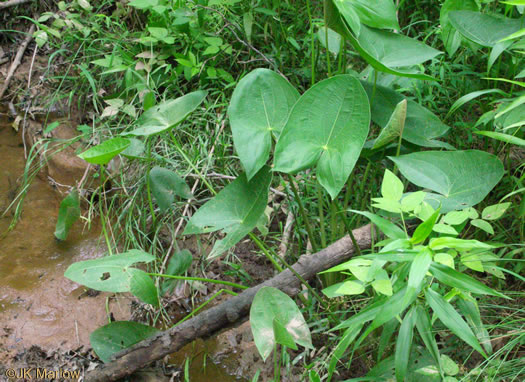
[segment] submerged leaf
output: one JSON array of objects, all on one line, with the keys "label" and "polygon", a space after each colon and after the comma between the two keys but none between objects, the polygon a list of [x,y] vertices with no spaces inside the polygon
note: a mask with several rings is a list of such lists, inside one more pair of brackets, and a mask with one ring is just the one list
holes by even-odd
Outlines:
[{"label": "submerged leaf", "polygon": [[57,222],[54,235],[59,240],[66,240],[68,233],[75,221],[79,219],[81,214],[79,194],[77,189],[73,189],[62,201],[60,204]]}]

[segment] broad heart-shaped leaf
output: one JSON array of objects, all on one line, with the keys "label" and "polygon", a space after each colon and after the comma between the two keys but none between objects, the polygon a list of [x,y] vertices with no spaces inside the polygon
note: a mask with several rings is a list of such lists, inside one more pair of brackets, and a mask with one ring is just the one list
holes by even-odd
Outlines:
[{"label": "broad heart-shaped leaf", "polygon": [[228,111],[235,148],[244,167],[249,180],[262,168],[269,158],[272,142],[272,134],[279,135],[295,102],[299,99],[299,92],[285,79],[273,71],[266,69],[255,69],[240,81],[233,92]]},{"label": "broad heart-shaped leaf", "polygon": [[123,135],[148,136],[161,133],[169,129],[174,127],[181,122],[202,103],[208,92],[200,90],[190,93],[175,99],[166,101],[152,107],[142,114],[137,122],[139,127],[129,132],[124,133]]},{"label": "broad heart-shaped leaf", "polygon": [[377,149],[381,147],[386,145],[394,140],[398,137],[402,135],[404,129],[407,112],[407,100],[403,98],[396,106],[392,114],[385,127],[381,131],[379,135],[374,142],[372,149]]},{"label": "broad heart-shaped leaf", "polygon": [[442,52],[428,46],[423,43],[400,34],[387,31],[370,28],[362,26],[358,40],[361,47],[374,57],[378,61],[384,65],[391,68],[407,67],[420,64],[433,58]]},{"label": "broad heart-shaped leaf", "polygon": [[289,296],[277,289],[272,287],[262,287],[255,296],[250,311],[250,324],[256,346],[264,362],[273,350],[276,339],[274,331],[274,320],[277,320],[287,331],[293,339],[295,343],[308,348],[313,348],[309,328],[296,304]]},{"label": "broad heart-shaped leaf", "polygon": [[80,217],[81,213],[79,195],[77,190],[73,189],[62,201],[60,204],[57,222],[54,234],[58,240],[66,240],[69,231],[72,226],[76,220]]},{"label": "broad heart-shaped leaf", "polygon": [[460,46],[462,39],[460,34],[452,25],[449,20],[449,14],[451,11],[462,10],[466,10],[477,11],[479,8],[475,0],[446,0],[441,7],[440,13],[441,35],[442,40],[449,55],[452,56]]},{"label": "broad heart-shaped leaf", "polygon": [[370,114],[368,98],[359,81],[351,75],[338,75],[319,82],[303,94],[293,108],[280,136],[275,149],[275,166],[274,171],[293,173],[317,165],[317,177],[320,183],[328,192],[333,199],[337,196],[352,171],[367,137],[370,121]]},{"label": "broad heart-shaped leaf", "polygon": [[343,36],[352,44],[354,48],[366,62],[370,64],[376,70],[391,74],[398,76],[413,78],[424,80],[435,80],[435,78],[424,74],[403,72],[403,71],[391,68],[379,61],[374,56],[374,52],[369,52],[364,48],[363,48],[358,40],[346,25],[348,24],[353,31],[356,21],[348,16],[355,15],[355,11],[345,14],[341,5],[341,1],[337,0],[324,0],[324,4],[326,11],[325,19],[326,25]]},{"label": "broad heart-shaped leaf", "polygon": [[523,18],[518,19],[508,18],[497,15],[489,15],[474,11],[461,10],[459,11],[453,11],[448,14],[450,22],[464,37],[480,45],[488,47],[492,47],[501,40],[525,27],[525,22]]},{"label": "broad heart-shaped leaf", "polygon": [[436,292],[429,288],[425,293],[426,300],[434,312],[444,325],[452,331],[457,336],[472,347],[486,358],[486,354],[481,347],[476,337],[468,325],[452,306],[452,305]]},{"label": "broad heart-shaped leaf", "polygon": [[[435,147],[454,148],[447,143],[435,140],[443,135],[451,128],[442,123],[439,118],[427,109],[413,101],[407,99],[407,106],[405,123],[403,131],[403,139],[418,146],[429,147]],[[361,82],[371,101],[371,117],[374,123],[383,127],[387,125],[397,106],[400,102],[406,99],[403,95],[391,89],[377,85],[374,92],[373,84],[363,81]]]},{"label": "broad heart-shaped leaf", "polygon": [[208,258],[217,257],[234,245],[255,228],[267,205],[268,192],[272,177],[268,166],[264,166],[249,182],[244,174],[240,175],[213,198],[202,206],[191,218],[187,225],[183,234],[187,235],[222,230],[227,234],[225,238],[216,242]]},{"label": "broad heart-shaped leaf", "polygon": [[164,212],[168,210],[173,202],[175,195],[187,199],[192,198],[192,194],[190,189],[186,182],[174,172],[170,170],[156,166],[149,172],[149,179],[152,193],[160,209]]},{"label": "broad heart-shaped leaf", "polygon": [[469,150],[465,151],[433,151],[419,152],[389,158],[396,163],[403,176],[419,187],[427,188],[440,194],[432,196],[437,202],[442,204],[441,211],[446,212],[453,210],[459,210],[473,206],[482,201],[485,197],[500,180],[504,172],[503,164],[495,155],[477,150]]},{"label": "broad heart-shaped leaf", "polygon": [[156,259],[155,257],[145,252],[134,249],[117,255],[108,256],[100,258],[73,263],[66,271],[64,276],[75,282],[96,290],[110,292],[128,292],[130,289],[130,280],[135,271],[140,270],[130,267],[136,263],[143,262],[148,263]]},{"label": "broad heart-shaped leaf", "polygon": [[93,349],[100,359],[105,363],[110,362],[112,355],[143,340],[144,340],[160,332],[159,330],[153,327],[130,321],[117,321],[101,327],[92,332],[90,336],[90,342]]},{"label": "broad heart-shaped leaf", "polygon": [[90,163],[95,164],[104,165],[108,163],[114,157],[126,149],[131,143],[128,139],[120,137],[116,137],[105,141],[100,144],[89,149],[78,155],[82,159]]},{"label": "broad heart-shaped leaf", "polygon": [[150,276],[144,272],[138,269],[134,269],[130,281],[130,292],[144,302],[152,305],[159,308],[159,302],[157,289],[154,282]]}]

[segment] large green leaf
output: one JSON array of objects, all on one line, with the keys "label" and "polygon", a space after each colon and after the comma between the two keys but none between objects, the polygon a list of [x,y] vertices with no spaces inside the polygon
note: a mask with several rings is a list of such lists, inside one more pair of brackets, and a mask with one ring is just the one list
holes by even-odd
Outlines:
[{"label": "large green leaf", "polygon": [[105,141],[100,144],[89,149],[78,155],[82,159],[90,163],[95,164],[104,165],[108,163],[114,157],[126,149],[131,143],[127,138],[116,137]]},{"label": "large green leaf", "polygon": [[233,92],[228,112],[230,120],[235,148],[244,167],[249,180],[261,169],[269,158],[272,142],[272,134],[279,135],[293,106],[299,97],[299,93],[288,81],[278,74],[268,69],[256,69],[243,78],[238,84]]},{"label": "large green leaf", "polygon": [[66,240],[68,233],[74,222],[81,216],[80,202],[78,190],[74,189],[63,200],[60,204],[57,222],[54,234],[58,240]]},{"label": "large green leaf", "polygon": [[440,194],[430,196],[436,201],[442,204],[441,212],[447,212],[453,210],[459,210],[473,206],[482,201],[485,197],[499,181],[504,173],[503,164],[496,156],[486,152],[475,150],[465,151],[430,151],[413,153],[396,157],[389,158],[397,164],[402,174],[411,182],[420,187],[427,188]]},{"label": "large green leaf", "polygon": [[187,235],[222,230],[227,234],[225,238],[216,242],[208,258],[217,257],[234,245],[255,228],[267,205],[268,192],[272,177],[269,168],[265,165],[249,182],[244,174],[240,175],[213,198],[202,206],[192,217],[188,223],[183,234]]},{"label": "large green leaf", "polygon": [[66,271],[64,276],[75,282],[96,290],[110,292],[126,292],[130,291],[130,279],[138,269],[130,267],[134,264],[141,262],[148,263],[155,260],[155,257],[145,252],[134,249],[120,254],[100,258],[73,263]]},{"label": "large green leaf", "polygon": [[374,29],[362,26],[358,40],[361,47],[374,57],[378,61],[390,68],[399,68],[417,65],[429,60],[442,53],[442,52],[428,46],[423,43],[400,34],[382,30]]},{"label": "large green leaf", "polygon": [[487,137],[502,141],[507,143],[514,144],[520,146],[525,147],[525,139],[520,138],[513,135],[511,135],[499,132],[489,131],[477,131],[476,134],[487,136]]},{"label": "large green leaf", "polygon": [[376,70],[395,75],[400,76],[425,80],[436,80],[432,77],[424,74],[406,72],[389,67],[378,60],[374,55],[377,51],[370,52],[363,47],[353,33],[348,29],[347,24],[352,28],[356,24],[356,20],[348,16],[357,14],[353,11],[350,13],[345,14],[342,6],[341,1],[328,0],[324,0],[326,15],[325,19],[327,26],[334,30],[343,36],[352,44],[354,48],[366,62],[370,64]]},{"label": "large green leaf", "polygon": [[508,299],[508,297],[501,293],[491,288],[471,277],[463,273],[457,271],[445,265],[437,263],[432,263],[429,270],[432,275],[443,284],[476,294],[486,295],[490,295]]},{"label": "large green leaf", "polygon": [[101,327],[92,332],[90,336],[90,342],[93,349],[100,359],[105,363],[110,362],[112,355],[139,342],[148,338],[160,332],[158,329],[132,321],[117,321]]},{"label": "large green leaf", "polygon": [[[250,323],[256,346],[264,362],[272,351],[276,342],[276,334],[274,331],[274,321],[278,322],[280,327],[284,327],[295,343],[308,348],[313,348],[309,328],[296,304],[289,296],[277,289],[272,287],[262,287],[255,296],[250,311]],[[282,330],[278,333],[278,338],[285,339]]]},{"label": "large green leaf", "polygon": [[184,180],[174,172],[167,169],[156,166],[149,172],[149,179],[152,193],[161,211],[167,211],[173,202],[176,195],[189,200],[192,196],[191,190]]},{"label": "large green leaf", "polygon": [[425,291],[426,300],[436,315],[446,327],[450,329],[453,333],[468,344],[485,357],[486,355],[472,331],[468,325],[452,306],[452,305],[436,292],[429,288]]},{"label": "large green leaf", "polygon": [[440,15],[441,35],[442,40],[449,55],[454,55],[461,43],[462,38],[460,34],[452,25],[449,20],[449,14],[451,11],[462,10],[466,10],[477,11],[479,8],[475,0],[446,0],[441,7]]},{"label": "large green leaf", "polygon": [[139,127],[124,134],[128,135],[143,136],[148,136],[161,133],[169,129],[174,127],[181,122],[202,103],[208,92],[200,90],[185,95],[173,100],[169,100],[152,107],[142,114],[137,122]]},{"label": "large green leaf", "polygon": [[453,11],[448,14],[450,23],[466,38],[474,42],[483,46],[492,47],[502,39],[520,30],[525,26],[525,22],[523,18],[519,19],[506,18],[499,15],[489,15],[478,12],[465,10]]},{"label": "large green leaf", "polygon": [[317,177],[320,183],[328,192],[332,198],[336,197],[344,185],[354,166],[359,156],[368,134],[370,119],[370,111],[367,96],[358,80],[350,75],[338,75],[319,82],[303,94],[292,109],[288,120],[281,134],[275,150],[275,170],[287,173],[293,173],[317,165]]},{"label": "large green leaf", "polygon": [[405,122],[403,132],[403,139],[414,144],[425,147],[436,147],[453,148],[448,144],[435,139],[442,136],[451,128],[442,123],[439,118],[427,109],[415,102],[407,99],[401,94],[391,89],[377,85],[374,90],[373,84],[363,81],[361,82],[371,101],[371,117],[374,123],[383,127],[387,126],[391,117],[394,113],[398,104],[404,100],[407,100],[407,105]]}]

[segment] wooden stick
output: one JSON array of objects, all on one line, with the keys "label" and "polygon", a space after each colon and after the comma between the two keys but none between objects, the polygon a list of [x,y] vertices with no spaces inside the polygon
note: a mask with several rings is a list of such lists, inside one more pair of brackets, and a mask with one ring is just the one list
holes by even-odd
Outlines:
[{"label": "wooden stick", "polygon": [[[300,290],[300,282],[289,269],[287,269],[263,283],[251,288],[221,304],[204,311],[195,317],[139,343],[114,355],[111,362],[103,365],[87,373],[84,380],[90,382],[100,382],[113,381],[126,376],[169,354],[173,353],[197,338],[208,336],[246,317],[254,297],[258,290],[264,286],[271,286],[279,289],[291,296],[296,295]],[[318,273],[336,265],[348,259],[355,252],[351,239],[346,236],[320,251],[311,255],[302,255],[292,268],[302,277],[306,280],[310,280]],[[371,244],[371,226],[367,225],[353,231],[354,236],[360,248],[368,248]]]},{"label": "wooden stick", "polygon": [[1,2],[0,3],[0,9],[22,4],[30,2],[32,0],[9,0],[11,1]]},{"label": "wooden stick", "polygon": [[[10,67],[4,83],[0,91],[0,99],[2,99],[7,89],[12,78],[14,73],[20,64],[22,60],[23,55],[29,43],[33,37],[33,33],[35,32],[35,25],[33,24],[27,33],[27,35],[23,42],[20,46],[15,57],[15,58]],[[1,5],[5,3],[0,3]]]}]

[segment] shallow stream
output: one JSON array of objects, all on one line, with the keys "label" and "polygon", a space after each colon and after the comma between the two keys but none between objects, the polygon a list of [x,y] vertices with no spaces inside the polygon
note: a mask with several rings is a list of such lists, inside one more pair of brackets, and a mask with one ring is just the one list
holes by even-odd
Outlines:
[{"label": "shallow stream", "polygon": [[[43,176],[38,176],[33,181],[24,202],[21,216],[14,229],[4,235],[13,219],[13,207],[0,221],[0,365],[7,364],[17,354],[35,344],[46,351],[77,349],[81,346],[89,347],[89,334],[98,327],[108,323],[108,311],[118,320],[127,320],[130,316],[130,301],[128,296],[101,293],[95,296],[88,296],[84,288],[63,277],[64,271],[74,262],[101,256],[105,251],[105,244],[101,241],[99,228],[94,224],[89,232],[77,221],[65,242],[59,242],[53,237],[61,196]],[[14,131],[7,115],[0,111],[0,216],[17,195],[25,168],[24,149],[21,135]],[[187,356],[192,359],[189,370],[191,381],[236,381],[224,371],[225,365],[219,366],[206,359],[206,354],[216,350],[214,340],[189,345],[171,359],[183,368]]]}]

